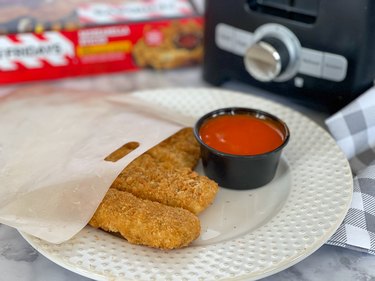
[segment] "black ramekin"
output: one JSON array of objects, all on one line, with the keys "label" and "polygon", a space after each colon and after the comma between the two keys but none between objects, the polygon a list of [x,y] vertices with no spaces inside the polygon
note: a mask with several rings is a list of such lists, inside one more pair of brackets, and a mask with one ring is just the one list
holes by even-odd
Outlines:
[{"label": "black ramekin", "polygon": [[[204,115],[197,121],[194,127],[194,134],[201,147],[201,157],[205,174],[210,178],[218,183],[222,187],[241,190],[257,188],[267,184],[274,178],[280,158],[282,150],[288,143],[290,135],[287,125],[279,118],[269,113],[256,109],[236,107],[228,107],[215,110]],[[284,135],[284,141],[280,146],[273,150],[266,153],[254,155],[237,155],[220,152],[204,143],[200,137],[199,132],[202,125],[208,120],[221,115],[237,115],[239,114],[251,115],[257,118],[272,120],[273,122]]]}]

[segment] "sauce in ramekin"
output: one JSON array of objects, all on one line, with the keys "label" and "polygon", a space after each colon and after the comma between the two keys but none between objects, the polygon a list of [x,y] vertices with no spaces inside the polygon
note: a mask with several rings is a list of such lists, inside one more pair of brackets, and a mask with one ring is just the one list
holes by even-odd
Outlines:
[{"label": "sauce in ramekin", "polygon": [[285,140],[285,135],[275,124],[273,120],[259,118],[255,116],[247,114],[238,114],[234,115],[220,115],[207,120],[201,127],[199,131],[200,137],[205,144],[223,153],[238,155],[256,155],[266,153],[274,150],[283,144]]}]

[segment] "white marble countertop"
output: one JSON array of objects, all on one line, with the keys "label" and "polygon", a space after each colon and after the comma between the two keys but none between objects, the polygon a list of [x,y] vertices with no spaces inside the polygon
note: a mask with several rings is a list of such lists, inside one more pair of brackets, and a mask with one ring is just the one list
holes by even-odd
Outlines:
[{"label": "white marble countertop", "polygon": [[[366,281],[375,280],[375,256],[370,255],[332,246],[324,245],[310,256],[293,266],[272,276],[262,279],[269,281],[292,281],[296,280],[307,281],[329,280],[334,281],[361,280]],[[0,225],[0,281],[41,281],[46,280],[63,281],[85,281],[89,279],[69,271],[55,264],[33,249],[21,236],[16,230],[4,225]],[[62,80],[50,83],[60,86],[86,90],[91,89],[123,93],[136,90],[172,87],[211,87],[201,79],[200,67],[163,72],[144,71],[129,73],[122,73],[84,78]],[[327,115],[293,104],[284,98],[252,89],[248,86],[233,82],[223,85],[224,88],[238,90],[263,96],[288,105],[305,114],[324,127],[323,121]],[[0,88],[0,92],[5,88]]]}]

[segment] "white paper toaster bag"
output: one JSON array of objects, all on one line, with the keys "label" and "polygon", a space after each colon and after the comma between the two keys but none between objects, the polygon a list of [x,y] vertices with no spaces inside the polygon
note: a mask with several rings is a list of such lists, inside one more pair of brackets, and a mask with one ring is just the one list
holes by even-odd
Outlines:
[{"label": "white paper toaster bag", "polygon": [[[84,227],[92,216],[111,184],[124,167],[139,155],[180,129],[178,125],[149,116],[129,106],[107,102],[108,95],[97,93],[78,92],[61,89],[35,88],[25,88],[0,99],[0,222],[53,243],[58,243],[68,240]],[[138,142],[140,146],[123,158],[115,162],[104,161],[104,158],[123,145],[133,141]]]}]

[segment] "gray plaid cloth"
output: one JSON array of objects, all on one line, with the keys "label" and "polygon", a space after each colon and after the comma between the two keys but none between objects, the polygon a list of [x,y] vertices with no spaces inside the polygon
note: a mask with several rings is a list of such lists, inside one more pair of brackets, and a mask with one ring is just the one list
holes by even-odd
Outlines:
[{"label": "gray plaid cloth", "polygon": [[348,158],[351,166],[354,177],[354,187],[352,204],[342,224],[336,232],[327,243],[373,254],[375,254],[375,88],[371,88],[350,104],[326,120],[326,124],[332,135]]}]

